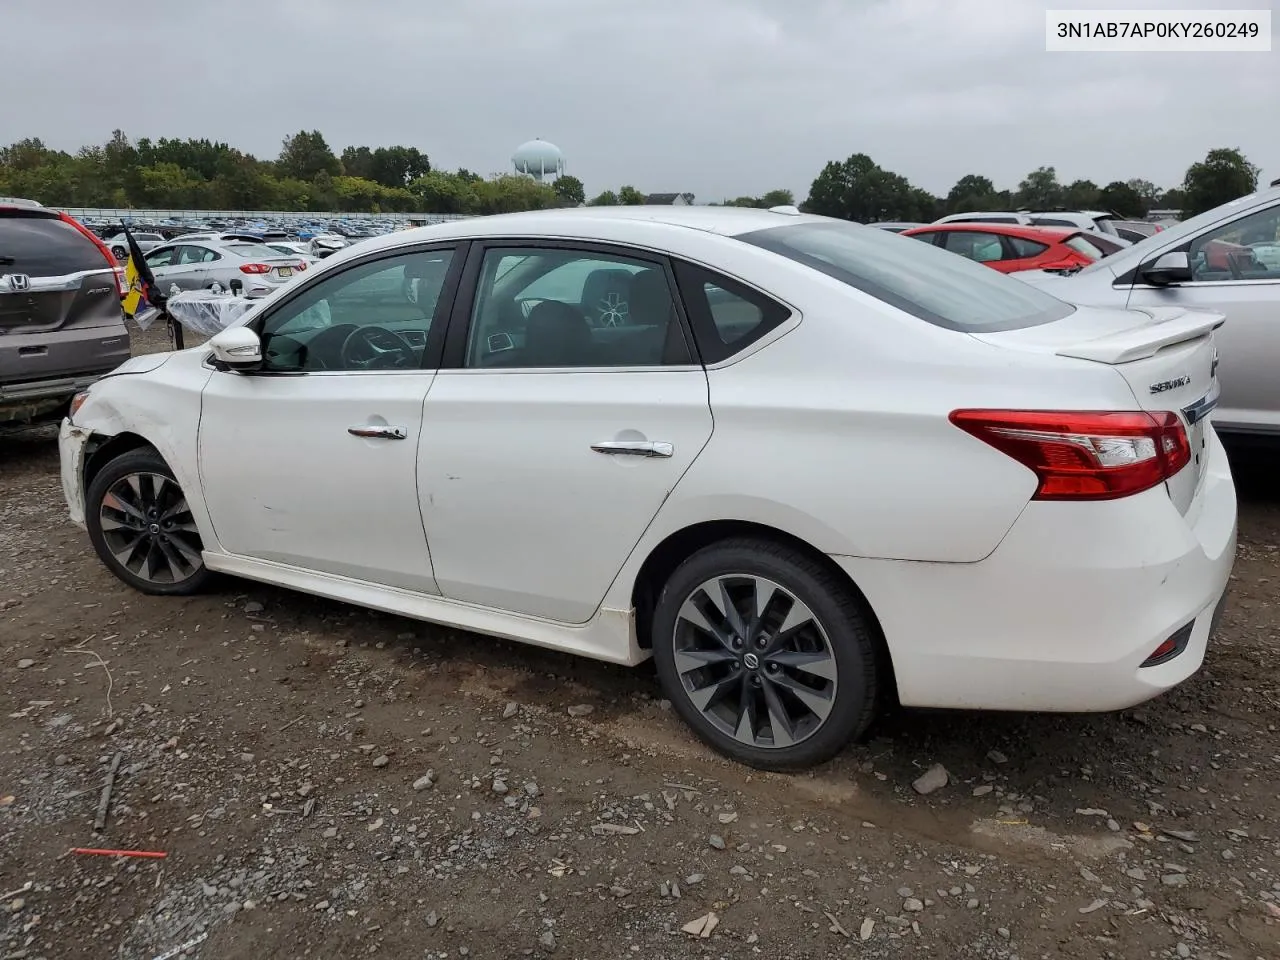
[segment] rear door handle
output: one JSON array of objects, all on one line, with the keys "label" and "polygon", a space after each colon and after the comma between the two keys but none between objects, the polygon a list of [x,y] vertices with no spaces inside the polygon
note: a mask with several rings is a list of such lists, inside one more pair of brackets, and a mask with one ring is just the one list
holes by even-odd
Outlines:
[{"label": "rear door handle", "polygon": [[596,452],[609,455],[614,455],[669,458],[673,456],[674,448],[672,444],[667,442],[641,441],[605,441],[592,444],[591,449]]},{"label": "rear door handle", "polygon": [[401,440],[407,438],[407,432],[404,428],[389,426],[369,425],[364,425],[348,427],[348,433],[354,436],[365,438],[395,440]]}]

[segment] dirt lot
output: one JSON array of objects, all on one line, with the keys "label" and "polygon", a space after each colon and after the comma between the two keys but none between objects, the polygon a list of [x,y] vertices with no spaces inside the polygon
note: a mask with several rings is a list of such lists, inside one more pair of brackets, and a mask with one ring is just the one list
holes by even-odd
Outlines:
[{"label": "dirt lot", "polygon": [[[1171,695],[1119,716],[1055,717],[904,712],[811,776],[768,776],[725,763],[695,744],[657,696],[652,671],[618,669],[237,581],[185,601],[144,598],[115,581],[92,555],[83,533],[65,521],[52,434],[37,431],[0,441],[0,681],[6,694],[0,730],[0,958],[315,957],[671,957],[1274,958],[1280,955],[1280,751],[1275,742],[1280,713],[1280,498],[1275,459],[1241,458],[1241,545],[1230,607],[1203,672]],[[165,859],[132,859],[68,853],[71,846],[164,851]],[[920,797],[910,784],[935,762],[949,770],[949,785]],[[105,830],[93,830],[104,779],[120,756]],[[712,912],[719,924],[699,938],[681,928]]]}]

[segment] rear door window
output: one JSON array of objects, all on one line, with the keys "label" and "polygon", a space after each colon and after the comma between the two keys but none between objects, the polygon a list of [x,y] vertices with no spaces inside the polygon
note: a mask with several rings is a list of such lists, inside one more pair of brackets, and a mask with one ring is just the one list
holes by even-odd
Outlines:
[{"label": "rear door window", "polygon": [[33,216],[24,212],[7,212],[0,215],[0,274],[24,274],[30,277],[55,277],[87,271],[109,269],[104,256],[93,243],[72,225],[58,218],[45,215]]},{"label": "rear door window", "polygon": [[951,231],[946,234],[945,249],[980,263],[998,261],[1005,258],[1004,248],[999,235],[980,231]]},{"label": "rear door window", "polygon": [[1010,236],[1007,240],[1018,258],[1026,258],[1038,256],[1049,248],[1046,244],[1020,237]]}]

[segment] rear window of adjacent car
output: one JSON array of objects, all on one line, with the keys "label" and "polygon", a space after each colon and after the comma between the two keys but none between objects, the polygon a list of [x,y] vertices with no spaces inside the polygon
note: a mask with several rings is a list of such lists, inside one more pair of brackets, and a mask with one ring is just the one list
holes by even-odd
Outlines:
[{"label": "rear window of adjacent car", "polygon": [[1048,245],[1021,237],[1011,236],[1007,238],[1015,253],[1020,258],[1037,256],[1048,249]]},{"label": "rear window of adjacent car", "polygon": [[109,268],[104,256],[94,243],[72,225],[58,218],[45,215],[33,215],[19,211],[0,211],[0,273],[25,274],[32,277],[49,277],[62,276],[88,270],[103,270]]},{"label": "rear window of adjacent car", "polygon": [[1078,252],[1096,261],[1106,256],[1106,252],[1100,247],[1082,234],[1076,234],[1065,240],[1065,245]]},{"label": "rear window of adjacent car", "polygon": [[1018,329],[1056,321],[1073,313],[1075,308],[1026,283],[937,247],[930,247],[888,232],[840,221],[810,222],[745,233],[736,238],[817,270],[933,325],[964,332],[989,332]]}]

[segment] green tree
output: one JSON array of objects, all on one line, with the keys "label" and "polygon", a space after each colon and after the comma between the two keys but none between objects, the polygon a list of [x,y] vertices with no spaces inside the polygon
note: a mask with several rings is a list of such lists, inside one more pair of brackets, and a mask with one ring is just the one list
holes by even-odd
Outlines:
[{"label": "green tree", "polygon": [[562,201],[575,205],[582,205],[585,200],[585,189],[580,179],[571,175],[564,175],[557,178],[553,185],[554,191]]},{"label": "green tree", "polygon": [[342,164],[329,147],[323,136],[318,130],[300,132],[284,139],[277,165],[283,176],[309,181],[323,173],[330,177],[342,175]]},{"label": "green tree", "polygon": [[372,179],[371,174],[373,164],[372,151],[368,146],[348,146],[343,151],[341,158],[341,165],[346,176],[364,179]]},{"label": "green tree", "polygon": [[808,212],[866,223],[901,220],[915,220],[930,215],[935,199],[923,189],[913,187],[903,176],[882,169],[866,154],[856,154],[841,162],[829,161],[812,184],[803,208]]},{"label": "green tree", "polygon": [[551,208],[558,205],[559,199],[552,187],[526,176],[508,174],[470,185],[475,192],[476,204],[474,212],[482,214],[492,214]]},{"label": "green tree", "polygon": [[1051,166],[1041,166],[1031,173],[1019,184],[1016,197],[1019,207],[1036,211],[1049,211],[1063,206],[1064,195],[1063,188],[1058,182],[1055,168]]},{"label": "green tree", "polygon": [[792,191],[784,188],[769,190],[760,199],[760,206],[766,209],[777,206],[790,206],[795,204],[795,199]]},{"label": "green tree", "polygon": [[1106,211],[1112,211],[1128,219],[1140,219],[1145,216],[1148,208],[1142,196],[1128,182],[1114,181],[1105,186],[1100,192],[1097,205]]},{"label": "green tree", "polygon": [[432,213],[457,214],[473,212],[477,204],[474,182],[458,174],[451,174],[441,171],[433,171],[414,180],[408,187],[409,192],[416,198],[421,209]]},{"label": "green tree", "polygon": [[429,172],[431,168],[428,157],[415,147],[393,146],[391,147],[379,147],[372,151],[368,172],[364,176],[385,187],[392,188],[402,188],[408,183]]},{"label": "green tree", "polygon": [[1001,207],[995,202],[996,190],[992,181],[983,175],[967,174],[959,179],[949,192],[943,202],[943,207],[947,213],[959,213],[986,210],[997,210]]},{"label": "green tree", "polygon": [[588,203],[589,206],[614,206],[619,205],[619,197],[613,190],[605,190],[592,199]]},{"label": "green tree", "polygon": [[620,204],[625,205],[643,205],[645,201],[645,195],[632,185],[625,185],[619,189],[617,196]]},{"label": "green tree", "polygon": [[1151,181],[1139,178],[1133,178],[1126,182],[1127,186],[1136,192],[1141,200],[1145,210],[1161,206],[1163,191]]},{"label": "green tree", "polygon": [[1209,151],[1204,160],[1193,164],[1187,170],[1182,187],[1185,198],[1183,206],[1183,217],[1189,217],[1250,193],[1256,190],[1260,169],[1248,161],[1238,148],[1218,148]]},{"label": "green tree", "polygon": [[1065,207],[1071,210],[1085,210],[1096,209],[1100,201],[1101,190],[1094,182],[1087,180],[1077,180],[1067,185],[1063,191],[1062,202]]},{"label": "green tree", "polygon": [[1186,198],[1183,190],[1179,187],[1175,187],[1163,192],[1159,208],[1166,209],[1182,210],[1185,208]]}]

